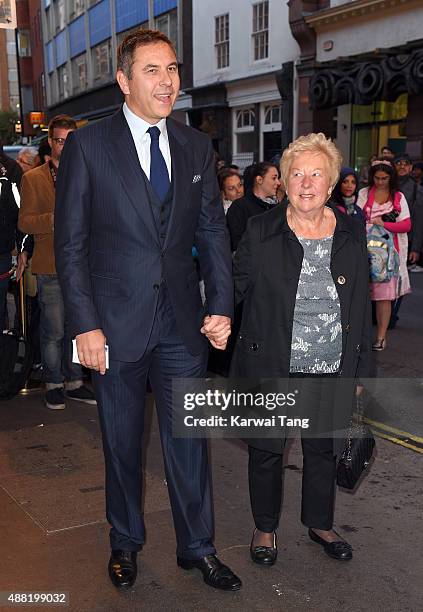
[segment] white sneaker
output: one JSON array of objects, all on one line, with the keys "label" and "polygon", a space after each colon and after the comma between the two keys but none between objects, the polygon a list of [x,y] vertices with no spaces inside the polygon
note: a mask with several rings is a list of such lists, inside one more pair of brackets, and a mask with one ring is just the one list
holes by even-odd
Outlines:
[{"label": "white sneaker", "polygon": [[423,272],[423,267],[416,264],[415,264],[409,268],[409,271],[415,273],[419,273]]}]

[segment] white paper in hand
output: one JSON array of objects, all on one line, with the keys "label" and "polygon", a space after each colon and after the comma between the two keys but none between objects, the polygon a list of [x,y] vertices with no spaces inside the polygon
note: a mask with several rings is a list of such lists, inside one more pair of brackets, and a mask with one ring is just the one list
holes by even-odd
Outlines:
[{"label": "white paper in hand", "polygon": [[[77,349],[76,339],[72,339],[72,362],[75,363],[80,364],[80,362]],[[106,369],[109,369],[109,348],[107,344],[105,346],[105,351]]]}]

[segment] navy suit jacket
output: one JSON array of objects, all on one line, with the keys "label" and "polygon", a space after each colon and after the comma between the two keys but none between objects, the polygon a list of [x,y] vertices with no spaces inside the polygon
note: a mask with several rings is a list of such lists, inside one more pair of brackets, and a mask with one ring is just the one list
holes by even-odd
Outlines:
[{"label": "navy suit jacket", "polygon": [[161,280],[166,283],[179,331],[190,354],[199,354],[204,347],[205,339],[200,330],[205,311],[202,305],[197,274],[191,253],[194,244],[198,249],[201,272],[206,287],[207,313],[233,316],[232,267],[229,238],[214,169],[214,156],[211,141],[206,135],[171,119],[166,120],[172,160],[173,202],[166,240],[161,246],[140,164],[130,130],[121,109],[114,115],[69,134],[61,158],[56,188],[55,223],[55,247],[56,265],[63,294],[66,314],[72,336],[98,328],[102,329],[107,339],[111,358],[129,362],[139,360],[145,351],[154,319]]}]

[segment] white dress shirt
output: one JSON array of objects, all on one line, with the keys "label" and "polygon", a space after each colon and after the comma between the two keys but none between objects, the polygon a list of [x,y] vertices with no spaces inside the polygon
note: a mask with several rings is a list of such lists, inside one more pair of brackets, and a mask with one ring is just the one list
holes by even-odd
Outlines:
[{"label": "white dress shirt", "polygon": [[[150,178],[150,165],[151,161],[150,152],[151,139],[150,134],[146,131],[152,126],[130,110],[128,106],[124,102],[123,107],[123,112],[131,132],[134,142],[141,167],[149,180]],[[166,119],[164,118],[154,125],[160,129],[159,146],[160,150],[164,158],[167,168],[169,176],[169,180],[171,180],[171,156],[168,136],[166,123]]]}]

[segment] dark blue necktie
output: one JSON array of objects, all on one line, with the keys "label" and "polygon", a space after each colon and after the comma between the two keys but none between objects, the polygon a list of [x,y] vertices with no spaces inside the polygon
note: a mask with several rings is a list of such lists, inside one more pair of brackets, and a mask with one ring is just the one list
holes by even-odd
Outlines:
[{"label": "dark blue necktie", "polygon": [[161,201],[164,201],[170,186],[169,176],[165,160],[159,146],[160,129],[154,125],[147,130],[149,132],[151,140],[150,151],[151,158],[150,163],[150,183]]}]

